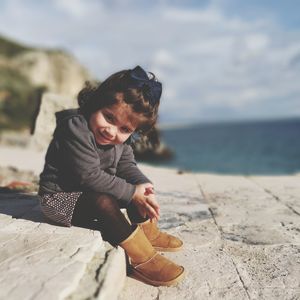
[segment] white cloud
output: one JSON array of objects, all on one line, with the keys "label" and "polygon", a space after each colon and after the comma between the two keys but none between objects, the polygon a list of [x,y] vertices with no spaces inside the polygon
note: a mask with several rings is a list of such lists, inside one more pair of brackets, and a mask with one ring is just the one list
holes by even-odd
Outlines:
[{"label": "white cloud", "polygon": [[203,23],[207,24],[212,23],[218,23],[222,21],[222,16],[219,12],[218,10],[207,9],[201,10],[180,9],[176,8],[168,8],[163,12],[163,16],[165,19],[177,22],[184,23]]},{"label": "white cloud", "polygon": [[79,19],[89,15],[94,9],[96,9],[100,12],[102,10],[102,6],[100,1],[89,0],[89,2],[82,0],[54,0],[53,5],[59,10],[75,18],[79,18]]},{"label": "white cloud", "polygon": [[157,64],[163,66],[172,66],[176,65],[176,63],[173,56],[172,55],[168,50],[164,49],[159,49],[154,53],[153,62],[155,64]]},{"label": "white cloud", "polygon": [[87,5],[87,2],[82,0],[56,0],[53,2],[57,9],[73,17],[77,18],[81,18],[85,16],[89,13],[89,5]]},{"label": "white cloud", "polygon": [[246,48],[247,47],[249,51],[254,52],[260,52],[266,49],[269,43],[269,38],[267,35],[260,33],[253,33],[245,37]]}]

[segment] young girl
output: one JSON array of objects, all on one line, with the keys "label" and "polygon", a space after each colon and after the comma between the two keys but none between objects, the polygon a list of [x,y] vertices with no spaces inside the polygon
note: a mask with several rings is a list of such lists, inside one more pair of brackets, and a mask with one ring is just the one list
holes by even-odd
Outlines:
[{"label": "young girl", "polygon": [[[159,216],[159,206],[155,197],[153,184],[139,169],[136,164],[130,143],[133,132],[145,134],[153,127],[156,121],[162,89],[161,83],[156,80],[154,74],[146,72],[139,66],[131,70],[123,70],[112,75],[96,88],[88,86],[81,91],[78,97],[79,109],[71,109],[56,113],[57,125],[46,155],[44,169],[40,176],[40,183],[39,194],[41,202],[41,208],[45,216],[55,222],[68,226],[73,225],[100,230],[103,238],[115,246],[119,245],[124,249],[129,258],[132,276],[146,283],[157,286],[175,284],[183,277],[184,268],[174,263],[156,252],[158,251],[178,251],[182,246],[182,241],[175,237],[159,231],[157,224]],[[127,220],[119,208],[126,208],[131,225]]]}]

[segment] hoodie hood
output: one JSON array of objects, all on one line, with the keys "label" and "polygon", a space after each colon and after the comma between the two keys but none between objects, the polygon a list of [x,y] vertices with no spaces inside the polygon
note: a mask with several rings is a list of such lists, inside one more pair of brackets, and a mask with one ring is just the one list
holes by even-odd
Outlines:
[{"label": "hoodie hood", "polygon": [[58,124],[64,120],[68,119],[74,116],[78,116],[78,114],[82,114],[79,111],[79,109],[66,109],[68,110],[63,110],[55,113],[56,119],[56,123]]}]

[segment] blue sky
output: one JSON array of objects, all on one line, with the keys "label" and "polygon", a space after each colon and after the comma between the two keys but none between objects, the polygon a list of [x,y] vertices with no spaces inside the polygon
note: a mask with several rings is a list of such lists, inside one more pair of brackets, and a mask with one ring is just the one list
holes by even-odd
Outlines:
[{"label": "blue sky", "polygon": [[138,64],[155,73],[164,84],[160,118],[162,123],[184,123],[221,120],[264,119],[300,116],[300,15],[300,1],[247,1],[229,0],[195,1],[163,0],[159,1],[131,0],[103,1],[97,0],[51,0],[47,1],[19,0],[5,0],[0,2],[0,33],[29,44],[39,46],[63,48],[74,54],[97,78],[102,79],[118,70],[133,67]]}]

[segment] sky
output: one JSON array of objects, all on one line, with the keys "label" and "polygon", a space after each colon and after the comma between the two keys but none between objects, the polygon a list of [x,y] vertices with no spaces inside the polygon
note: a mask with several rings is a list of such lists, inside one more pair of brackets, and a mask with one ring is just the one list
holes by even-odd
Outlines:
[{"label": "sky", "polygon": [[269,119],[295,117],[300,117],[300,1],[280,0],[214,0],[208,1],[198,0],[162,0],[158,1],[136,0],[1,0],[0,4],[0,33],[30,45],[64,49],[70,52],[100,80],[119,70],[132,68],[138,65],[155,74],[163,84],[163,91],[160,110],[160,123],[165,124],[175,124],[227,120]]}]

